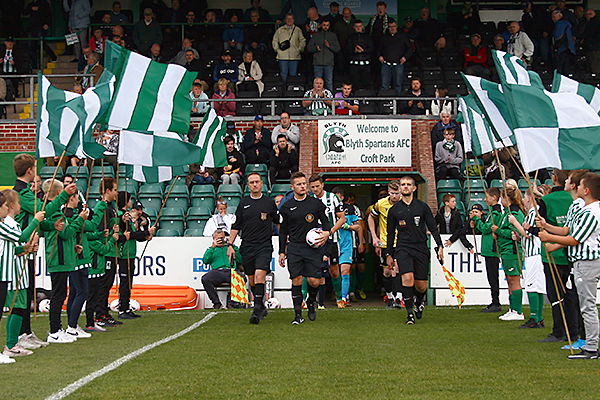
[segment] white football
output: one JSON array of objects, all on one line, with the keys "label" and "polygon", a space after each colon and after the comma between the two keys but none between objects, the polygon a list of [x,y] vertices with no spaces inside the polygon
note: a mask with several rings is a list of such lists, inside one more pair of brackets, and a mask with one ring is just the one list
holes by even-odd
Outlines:
[{"label": "white football", "polygon": [[[133,311],[139,311],[141,307],[139,302],[138,301],[134,299],[130,299],[130,304],[129,308]],[[114,299],[110,304],[110,309],[115,312],[118,311],[119,307],[119,299]]]},{"label": "white football", "polygon": [[41,312],[49,312],[50,304],[50,299],[44,299],[39,302],[38,309]]},{"label": "white football", "polygon": [[112,301],[109,306],[110,310],[114,311],[118,311],[119,305],[119,299],[117,298]]},{"label": "white football", "polygon": [[320,247],[315,244],[317,240],[321,237],[322,229],[320,228],[313,228],[307,233],[306,237],[306,241],[308,245],[314,248]]},{"label": "white football", "polygon": [[267,301],[266,305],[268,309],[277,309],[281,308],[281,304],[277,298],[273,297],[272,297]]}]

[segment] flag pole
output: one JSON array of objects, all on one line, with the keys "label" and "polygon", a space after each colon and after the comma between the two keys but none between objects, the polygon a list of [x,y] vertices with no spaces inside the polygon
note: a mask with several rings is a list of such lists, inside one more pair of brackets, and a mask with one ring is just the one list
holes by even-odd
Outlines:
[{"label": "flag pole", "polygon": [[[91,183],[91,176],[88,180],[85,198],[85,206],[89,209],[88,201],[89,199],[89,195]],[[80,237],[78,243],[80,246],[83,240],[83,236],[85,229],[85,222],[87,221],[84,221],[81,228]],[[92,159],[90,172],[91,171],[93,171],[94,165],[95,163],[95,159]]]},{"label": "flag pole", "polygon": [[[470,182],[469,177],[468,166],[467,166],[465,171],[467,188],[469,199],[469,210],[470,212],[471,204],[471,193]],[[478,262],[478,258],[476,248],[477,250],[477,241],[474,228],[473,230],[472,228],[473,239],[475,244],[474,258],[476,263]],[[465,163],[467,159],[467,155],[465,147],[463,145],[463,151]],[[469,217],[469,227],[471,222]],[[482,179],[482,183],[483,185],[483,181]]]},{"label": "flag pole", "polygon": [[[119,259],[119,244],[118,241],[115,245],[115,264],[116,271],[115,271],[117,295],[118,295],[119,283],[120,285],[119,275],[118,271],[119,267],[118,263]],[[118,193],[119,181],[119,165],[118,156],[117,159],[116,168],[117,172],[116,181],[117,191]],[[119,212],[118,201],[118,196],[117,194],[116,207],[115,213],[117,217],[117,222],[120,228]],[[118,234],[121,234],[120,230]]]},{"label": "flag pole", "polygon": [[[38,319],[37,318],[37,293],[35,281],[36,279],[37,250],[32,254],[34,255],[33,262],[33,278],[30,278],[30,283],[33,282],[33,291],[34,313],[34,320]],[[40,188],[36,186],[36,190],[34,190],[34,216],[37,212],[37,196]],[[37,163],[38,161],[36,157],[34,164],[34,183],[38,175],[37,168]]]},{"label": "flag pole", "polygon": [[[62,161],[66,153],[66,148],[62,153],[60,157],[51,179],[54,181],[56,177],[58,169],[59,168],[60,168]],[[48,198],[49,197],[45,196],[41,211],[44,211],[48,200]],[[52,189],[52,184],[51,187]]]}]

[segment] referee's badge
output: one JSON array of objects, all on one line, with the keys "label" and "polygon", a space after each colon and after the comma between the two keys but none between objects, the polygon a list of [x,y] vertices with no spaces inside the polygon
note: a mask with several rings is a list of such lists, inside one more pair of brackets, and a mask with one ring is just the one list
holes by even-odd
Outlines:
[{"label": "referee's badge", "polygon": [[266,221],[268,217],[268,214],[266,213],[261,212],[260,218],[262,221]]},{"label": "referee's badge", "polygon": [[406,221],[404,220],[399,220],[398,223],[400,227],[404,228],[406,225]]},{"label": "referee's badge", "polygon": [[415,216],[414,219],[415,225],[418,226],[419,226],[420,220],[420,216]]},{"label": "referee's badge", "polygon": [[312,223],[314,220],[314,215],[310,213],[305,216],[305,220],[309,223]]}]

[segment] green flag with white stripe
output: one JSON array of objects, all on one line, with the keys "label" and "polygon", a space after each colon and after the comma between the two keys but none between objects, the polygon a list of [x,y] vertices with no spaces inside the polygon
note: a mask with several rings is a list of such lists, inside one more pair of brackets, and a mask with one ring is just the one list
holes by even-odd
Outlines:
[{"label": "green flag with white stripe", "polygon": [[168,166],[152,167],[133,166],[133,175],[132,177],[135,181],[147,183],[157,183],[162,182],[169,181],[175,176],[180,176],[184,174],[183,167],[179,166],[175,167]]},{"label": "green flag with white stripe", "polygon": [[552,93],[575,93],[584,98],[587,103],[600,115],[600,89],[592,85],[581,83],[572,79],[562,75],[555,70],[552,86]]},{"label": "green flag with white stripe", "polygon": [[492,50],[492,57],[501,82],[508,84],[511,84],[537,87],[543,89],[543,84],[541,79],[537,73],[527,70],[524,62],[517,57],[505,52],[496,50]]},{"label": "green flag with white stripe", "polygon": [[211,108],[204,118],[201,126],[196,136],[192,142],[202,149],[201,156],[196,162],[204,167],[213,168],[223,167],[227,165],[226,149],[223,143],[223,138],[226,134],[226,122],[224,118],[217,115],[215,111]]},{"label": "green flag with white stripe", "polygon": [[202,149],[194,144],[186,142],[176,133],[172,132],[157,132],[143,131],[121,130],[119,140],[118,163],[146,167],[179,166],[186,165],[198,162],[201,157]]},{"label": "green flag with white stripe", "polygon": [[149,58],[122,48],[107,40],[106,47],[107,69],[116,76],[115,95],[104,119],[110,128],[144,131],[187,133],[189,129],[191,101],[188,95],[197,73],[189,72],[183,67],[173,64],[164,64],[153,61]]},{"label": "green flag with white stripe", "polygon": [[510,138],[504,139],[504,143],[496,139],[488,122],[484,114],[480,109],[472,94],[467,96],[459,96],[458,99],[460,113],[459,118],[461,118],[463,123],[463,131],[465,152],[471,152],[476,156],[480,156],[496,149],[500,149],[506,146],[510,146],[513,144]]}]

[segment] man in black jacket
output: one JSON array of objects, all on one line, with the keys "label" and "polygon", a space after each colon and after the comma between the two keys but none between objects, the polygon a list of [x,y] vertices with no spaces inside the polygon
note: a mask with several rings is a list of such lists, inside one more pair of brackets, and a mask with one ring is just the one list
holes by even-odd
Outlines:
[{"label": "man in black jacket", "polygon": [[288,144],[286,134],[279,134],[277,137],[277,143],[271,155],[270,164],[270,180],[273,184],[278,180],[286,180],[290,179],[292,173],[298,171],[298,156],[296,151]]},{"label": "man in black jacket", "polygon": [[390,19],[388,23],[388,32],[382,37],[378,51],[378,59],[381,64],[381,89],[389,89],[392,85],[398,95],[402,95],[402,84],[404,73],[404,65],[408,59],[412,54],[412,48],[407,34],[398,31],[398,26],[396,21]]},{"label": "man in black jacket", "polygon": [[346,52],[348,56],[350,73],[352,84],[355,89],[367,88],[371,85],[370,66],[370,60],[374,51],[372,38],[368,34],[364,32],[364,26],[362,21],[356,20],[354,24],[354,33],[351,34],[346,45]]},{"label": "man in black jacket", "polygon": [[405,95],[406,97],[415,98],[410,100],[401,102],[401,114],[420,115],[425,115],[428,108],[429,110],[429,101],[419,99],[426,96],[422,90],[422,83],[420,78],[414,77],[411,81],[411,87]]},{"label": "man in black jacket", "polygon": [[241,149],[246,159],[246,164],[268,164],[269,162],[272,146],[270,131],[263,127],[264,120],[262,115],[256,115],[254,122],[254,127],[247,130],[244,136]]},{"label": "man in black jacket", "polygon": [[466,236],[467,231],[463,221],[463,219],[456,207],[457,203],[455,194],[445,194],[442,199],[444,206],[438,210],[438,212],[435,218],[440,234],[451,234],[450,238],[444,242],[444,247],[450,247],[456,240],[460,240],[464,247],[472,254],[474,253],[474,247],[468,240]]}]

